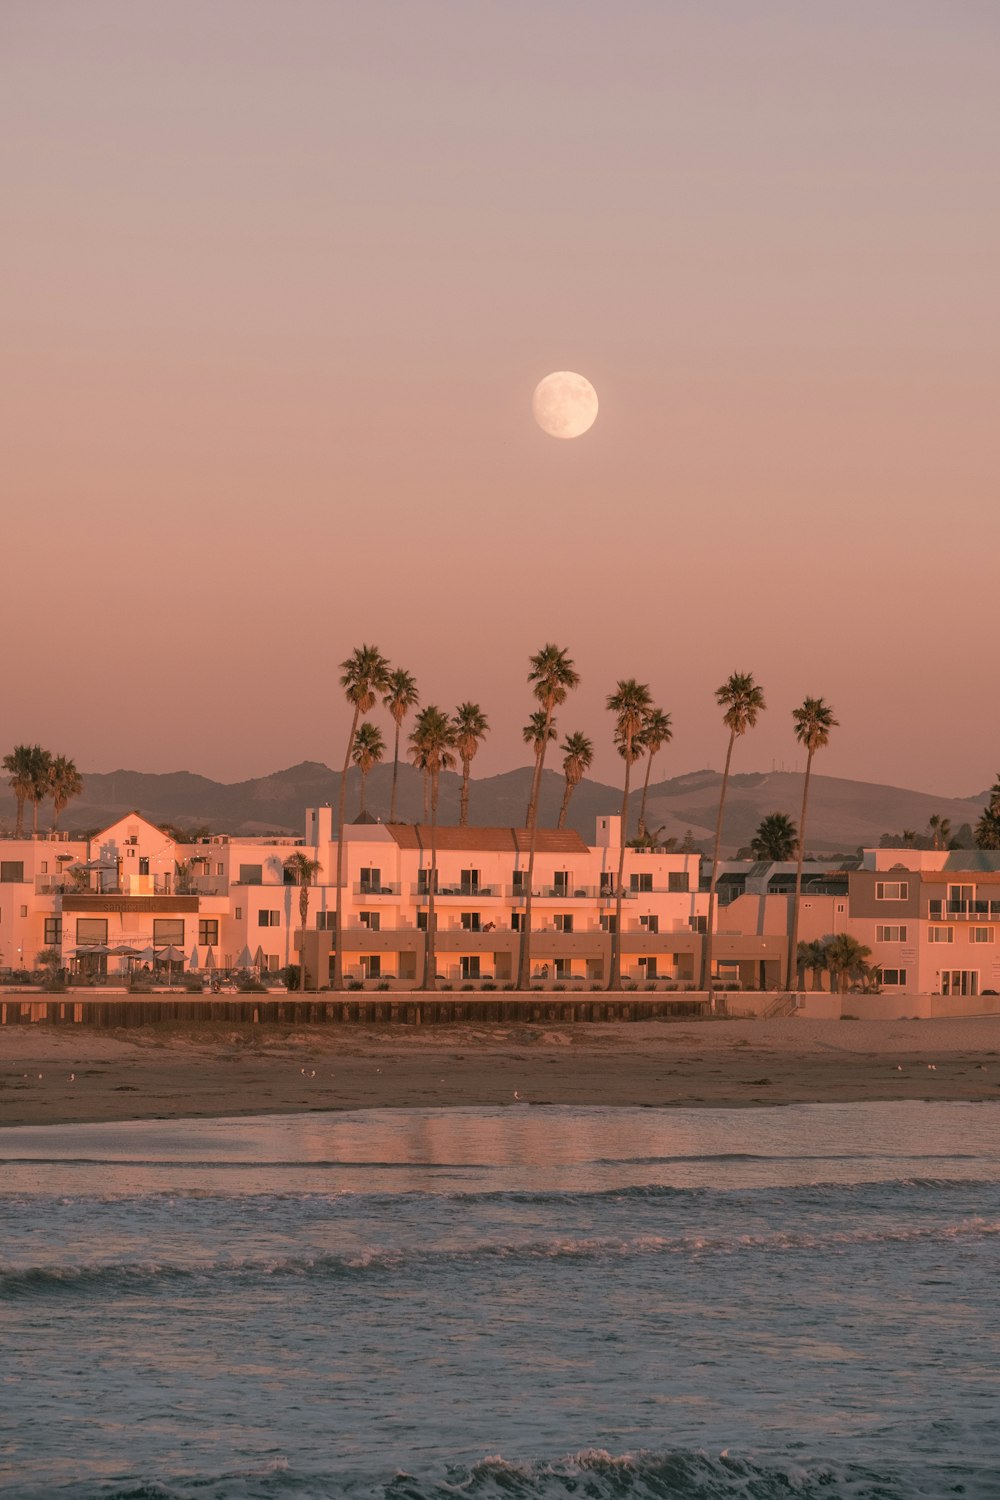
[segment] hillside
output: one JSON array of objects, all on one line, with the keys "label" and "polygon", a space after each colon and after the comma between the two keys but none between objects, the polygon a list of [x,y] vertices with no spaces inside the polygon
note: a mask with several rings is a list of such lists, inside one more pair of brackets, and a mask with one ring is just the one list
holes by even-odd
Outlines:
[{"label": "hillside", "polygon": [[[336,804],[340,774],[319,762],[305,762],[264,777],[226,785],[189,772],[154,774],[126,770],[85,775],[84,795],[68,809],[62,822],[67,829],[97,828],[136,808],[153,820],[235,834],[300,833],[306,805]],[[974,823],[987,798],[947,799],[923,792],[813,774],[807,847],[813,851],[852,851],[862,844],[877,844],[882,833],[909,828],[923,832],[932,813],[949,817],[955,832],[962,823]],[[721,774],[706,769],[651,785],[646,824],[681,840],[689,828],[699,846],[710,847],[714,831]],[[780,810],[798,819],[803,781],[800,773],[774,772],[733,775],[728,796],[724,846],[728,853],[749,842],[762,816]],[[530,766],[473,781],[470,790],[470,820],[477,823],[506,825],[523,823],[531,779]],[[568,824],[592,840],[596,816],[619,811],[621,789],[586,779],[574,790]],[[411,823],[424,816],[421,775],[409,765],[399,766],[398,817]],[[392,766],[383,764],[369,775],[367,810],[383,819],[389,812]],[[544,773],[539,822],[554,825],[565,787],[560,771]],[[439,818],[444,824],[458,821],[460,775],[445,772],[441,779]],[[14,799],[5,786],[0,791],[0,829],[11,831],[14,819]],[[349,774],[348,817],[358,812],[358,775]],[[52,807],[44,805],[41,825],[47,828]],[[632,803],[633,832],[639,796]]]}]

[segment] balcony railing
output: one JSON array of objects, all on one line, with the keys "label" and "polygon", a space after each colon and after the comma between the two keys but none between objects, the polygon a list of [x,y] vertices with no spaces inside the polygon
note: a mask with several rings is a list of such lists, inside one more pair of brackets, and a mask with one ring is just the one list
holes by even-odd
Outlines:
[{"label": "balcony railing", "polygon": [[[475,901],[483,899],[495,899],[502,896],[503,888],[497,885],[482,885],[475,888],[464,886],[460,883],[446,882],[439,879],[435,894],[435,899],[442,897],[457,898],[468,901]],[[411,886],[411,895],[425,900],[429,892],[424,882]]]},{"label": "balcony railing", "polygon": [[382,882],[376,885],[368,882],[359,882],[354,885],[353,892],[356,897],[399,896],[401,888],[399,883]]},{"label": "balcony railing", "polygon": [[938,921],[955,920],[977,921],[982,920],[1000,920],[1000,900],[952,900],[932,899],[929,903],[929,919]]}]

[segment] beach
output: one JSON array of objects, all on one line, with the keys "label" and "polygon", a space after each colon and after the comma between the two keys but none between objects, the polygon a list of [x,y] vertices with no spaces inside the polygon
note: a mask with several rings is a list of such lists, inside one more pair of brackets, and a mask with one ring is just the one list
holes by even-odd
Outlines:
[{"label": "beach", "polygon": [[584,1106],[713,1107],[918,1100],[975,1102],[1000,1099],[1000,1015],[974,1018],[910,1021],[711,1020],[535,1026],[375,1027],[154,1027],[117,1032],[77,1027],[19,1026],[0,1030],[0,1126],[258,1115],[375,1108],[492,1106],[517,1103]]}]

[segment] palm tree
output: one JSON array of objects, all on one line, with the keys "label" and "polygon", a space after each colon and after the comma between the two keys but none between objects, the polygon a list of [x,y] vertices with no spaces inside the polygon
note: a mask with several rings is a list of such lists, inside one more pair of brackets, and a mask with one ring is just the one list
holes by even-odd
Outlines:
[{"label": "palm tree", "polygon": [[712,960],[717,881],[725,802],[732,756],[736,739],[755,726],[759,713],[766,709],[763,689],[755,683],[751,673],[733,673],[715,693],[717,704],[725,710],[723,719],[730,733],[721,788],[714,843],[703,966],[703,987],[711,993],[713,988],[712,973]]},{"label": "palm tree", "polygon": [[366,812],[366,794],[367,778],[373,766],[380,763],[384,757],[385,745],[382,734],[377,726],[368,721],[363,721],[359,726],[356,732],[351,754],[352,761],[360,772],[360,813],[363,817]]},{"label": "palm tree", "polygon": [[951,827],[950,820],[945,816],[935,814],[929,818],[928,827],[928,833],[932,840],[932,846],[935,850],[947,848],[951,833]]},{"label": "palm tree", "polygon": [[828,966],[826,946],[822,941],[812,941],[808,943],[799,942],[797,949],[797,967],[804,972],[808,969],[812,977],[811,987],[814,991],[817,987],[817,981]]},{"label": "palm tree", "polygon": [[764,817],[759,824],[750,846],[752,857],[757,860],[784,861],[790,860],[795,852],[798,840],[796,825],[788,816],[780,812],[774,812]]},{"label": "palm tree", "polygon": [[19,745],[3,758],[3,770],[9,774],[8,784],[15,795],[17,808],[15,830],[15,837],[19,838],[23,837],[24,806],[31,796],[36,774],[35,768],[37,759],[42,753],[40,746]]},{"label": "palm tree", "polygon": [[[522,737],[525,744],[531,748],[534,756],[536,773],[548,743],[556,739],[557,735],[556,727],[544,710],[540,709],[533,713],[522,730]],[[530,828],[532,815],[530,798],[525,827]],[[533,790],[529,798],[534,796]]]},{"label": "palm tree", "polygon": [[73,761],[60,754],[51,760],[49,768],[49,790],[54,806],[52,831],[57,833],[60,816],[69,801],[81,794],[83,789],[83,780]]},{"label": "palm tree", "polygon": [[378,694],[386,690],[389,678],[389,663],[374,646],[363,645],[341,664],[340,683],[348,703],[354,710],[342,770],[339,791],[335,921],[335,952],[333,988],[340,991],[343,987],[342,923],[343,909],[342,892],[344,836],[346,817],[347,778],[360,717],[371,710]]},{"label": "palm tree", "polygon": [[437,883],[437,821],[440,771],[454,769],[456,760],[453,750],[455,743],[455,726],[450,717],[434,705],[429,705],[419,713],[410,740],[413,760],[425,766],[429,777],[431,792],[430,802],[431,858],[428,876],[428,899],[423,988],[430,991],[436,990],[435,913],[435,899]]},{"label": "palm tree", "polygon": [[581,732],[575,732],[566,737],[561,748],[564,753],[563,768],[566,784],[557,825],[560,830],[564,827],[569,804],[573,792],[593,762],[594,750],[591,740]]},{"label": "palm tree", "polygon": [[806,821],[812,761],[817,750],[827,746],[831,729],[839,726],[831,707],[821,698],[807,698],[799,708],[792,710],[796,739],[806,749],[807,755],[799,829],[798,852],[793,912],[793,922],[788,964],[788,989],[794,989],[797,977],[796,964],[801,901],[801,891],[806,829]]},{"label": "palm tree", "polygon": [[618,680],[615,692],[607,697],[607,708],[615,717],[614,735],[619,751],[625,762],[625,770],[616,890],[616,905],[614,931],[611,935],[611,958],[607,990],[621,990],[621,932],[624,865],[627,830],[631,766],[645,751],[643,730],[652,705],[649,687],[632,679]]},{"label": "palm tree", "polygon": [[419,696],[414,676],[400,667],[389,672],[383,706],[391,713],[395,726],[393,772],[389,821],[393,824],[396,820],[396,810],[400,733],[403,722],[408,712],[419,704]]},{"label": "palm tree", "polygon": [[[518,974],[518,989],[526,989],[529,980],[533,874],[536,848],[536,823],[545,756],[549,741],[555,738],[554,709],[564,702],[569,691],[579,684],[579,676],[565,649],[549,643],[530,658],[528,680],[544,717],[535,736],[536,758],[526,824],[529,848]],[[535,723],[540,715],[534,714],[531,722]]]},{"label": "palm tree", "polygon": [[39,810],[42,803],[49,795],[50,787],[50,770],[52,759],[50,752],[34,745],[32,752],[31,784],[27,794],[32,804],[32,836],[38,835]]},{"label": "palm tree", "polygon": [[672,741],[672,716],[653,706],[648,712],[641,732],[644,749],[647,755],[647,762],[639,814],[637,832],[640,838],[644,836],[646,830],[645,819],[647,796],[653,759],[662,747]]},{"label": "palm tree", "polygon": [[848,978],[863,978],[868,971],[867,961],[871,954],[871,949],[861,943],[849,934],[839,933],[825,944],[826,965],[831,974],[831,991],[845,990]]},{"label": "palm tree", "polygon": [[1000,772],[990,792],[988,804],[977,823],[975,834],[975,843],[978,848],[989,850],[1000,850]]},{"label": "palm tree", "polygon": [[312,859],[301,850],[296,850],[284,860],[284,869],[290,873],[300,888],[299,895],[299,906],[300,924],[302,936],[300,958],[300,990],[304,992],[307,988],[306,939],[309,905],[309,889],[314,879],[321,869],[320,861]]},{"label": "palm tree", "polygon": [[471,763],[489,730],[488,720],[478,704],[465,702],[458,706],[454,717],[455,741],[463,770],[460,805],[460,826],[466,827],[468,820],[469,780]]}]

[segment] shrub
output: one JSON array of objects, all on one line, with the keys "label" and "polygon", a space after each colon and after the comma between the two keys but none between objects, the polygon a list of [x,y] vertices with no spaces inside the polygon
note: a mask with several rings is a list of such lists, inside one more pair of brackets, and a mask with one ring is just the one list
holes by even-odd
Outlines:
[{"label": "shrub", "polygon": [[564,992],[567,988],[566,984],[562,982],[557,982],[553,984],[552,988],[554,992]]},{"label": "shrub", "polygon": [[460,988],[464,992],[470,992],[474,991],[475,987],[471,982],[467,982],[462,984]]},{"label": "shrub", "polygon": [[184,978],[184,989],[189,993],[203,993],[204,987],[202,979],[192,976]]},{"label": "shrub", "polygon": [[451,992],[454,990],[453,984],[449,982],[445,982],[441,986],[442,991]]},{"label": "shrub", "polygon": [[543,992],[544,988],[541,984],[532,984],[530,988],[532,992]]},{"label": "shrub", "polygon": [[657,991],[657,985],[656,981],[646,981],[643,988],[647,991]]},{"label": "shrub", "polygon": [[496,991],[497,987],[496,983],[489,981],[484,981],[480,987],[482,991],[487,992]]},{"label": "shrub", "polygon": [[376,991],[383,992],[389,991],[391,987],[388,980],[382,979],[375,985]]},{"label": "shrub", "polygon": [[515,982],[510,981],[504,983],[502,987],[504,992],[511,992],[515,991],[517,987]]},{"label": "shrub", "polygon": [[238,993],[267,993],[267,986],[257,979],[251,978],[240,982],[237,987]]},{"label": "shrub", "polygon": [[358,979],[350,979],[347,986],[349,991],[356,992],[364,990],[364,984],[362,980]]},{"label": "shrub", "polygon": [[630,981],[624,985],[625,990],[633,992],[639,989],[638,983],[634,981]]},{"label": "shrub", "polygon": [[600,992],[603,987],[601,983],[595,981],[590,984],[590,988],[591,992]]},{"label": "shrub", "polygon": [[133,982],[128,987],[128,993],[136,995],[147,995],[153,993],[152,988],[149,984],[142,982]]},{"label": "shrub", "polygon": [[288,991],[297,991],[300,987],[300,966],[296,964],[288,964],[278,971],[279,982],[283,983]]}]

